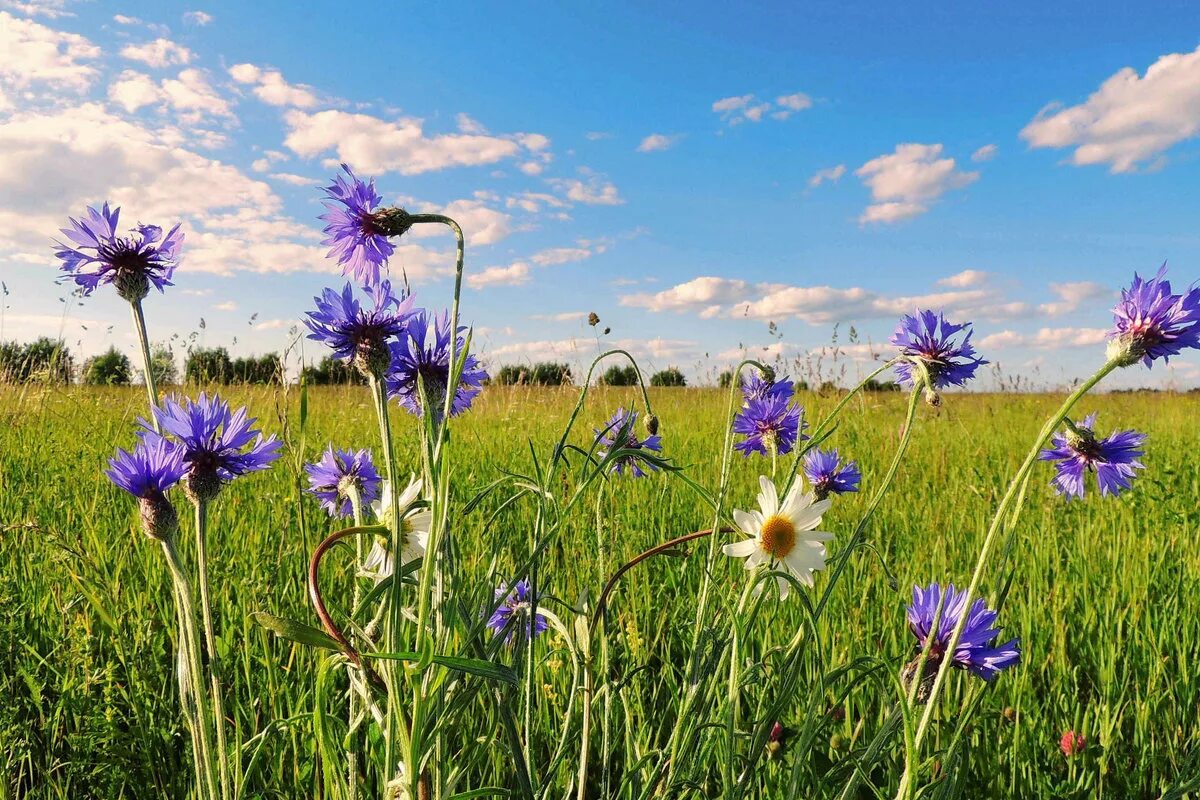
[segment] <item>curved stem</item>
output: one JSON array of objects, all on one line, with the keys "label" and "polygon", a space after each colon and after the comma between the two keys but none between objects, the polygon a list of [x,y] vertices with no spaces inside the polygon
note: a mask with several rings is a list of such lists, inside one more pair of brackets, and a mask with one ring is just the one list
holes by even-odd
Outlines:
[{"label": "curved stem", "polygon": [[202,500],[194,502],[195,516],[195,530],[201,612],[207,656],[216,735],[217,753],[221,784],[221,795],[224,800],[229,800],[232,788],[230,783],[222,684],[221,684],[210,598],[206,544],[208,502]]},{"label": "curved stem", "polygon": [[152,367],[149,343],[141,300],[131,301],[131,306],[134,325],[138,338],[142,355],[144,381],[146,388],[150,405],[150,421],[156,433],[162,434],[157,414],[158,406],[158,392]]}]

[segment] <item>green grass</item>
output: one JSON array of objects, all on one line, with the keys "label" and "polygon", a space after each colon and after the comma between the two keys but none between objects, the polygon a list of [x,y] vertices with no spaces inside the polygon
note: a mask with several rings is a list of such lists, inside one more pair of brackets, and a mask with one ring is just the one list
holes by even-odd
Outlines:
[{"label": "green grass", "polygon": [[[1200,447],[1200,397],[1128,393],[1086,399],[1080,410],[1100,410],[1100,430],[1129,426],[1150,433],[1144,476],[1126,496],[1065,503],[1051,495],[1048,466],[1039,465],[1011,553],[1014,580],[1001,620],[1006,632],[1021,637],[1025,663],[1003,676],[983,698],[955,776],[963,797],[1158,797],[1170,786],[1200,773],[1193,756],[1200,748],[1200,498],[1195,455]],[[172,656],[173,608],[165,567],[156,545],[139,532],[134,504],[103,477],[104,462],[117,445],[128,447],[146,399],[139,389],[0,389],[0,798],[187,797],[191,762],[176,703]],[[375,447],[375,424],[366,389],[313,390],[302,443],[296,390],[229,389],[229,399],[249,403],[263,427],[289,441],[276,469],[239,480],[219,497],[211,516],[210,557],[228,710],[240,742],[270,728],[247,797],[318,797],[323,790],[311,716],[318,658],[259,629],[249,615],[259,609],[317,624],[304,593],[308,554],[334,526],[311,499],[297,495],[298,467],[326,445]],[[913,582],[968,581],[989,516],[1038,429],[1061,398],[1033,395],[949,395],[941,409],[921,408],[910,453],[867,533],[878,554],[857,552],[822,621],[821,642],[829,669],[869,654],[901,666],[913,652],[903,613]],[[704,546],[685,558],[654,558],[629,572],[612,599],[610,650],[615,674],[628,680],[613,710],[610,749],[618,766],[661,745],[672,728],[675,691],[688,658]],[[564,620],[584,590],[593,598],[616,566],[656,543],[711,524],[706,508],[683,483],[660,475],[645,481],[611,480],[552,542],[540,575]],[[540,456],[549,453],[577,395],[568,391],[492,388],[454,429],[454,492],[460,504],[506,470],[528,471],[531,439]],[[719,477],[725,395],[714,390],[652,389],[667,453],[699,483],[714,489]],[[490,521],[500,496],[452,523],[467,583],[481,599],[490,593],[491,571],[508,576],[525,559],[532,507],[519,503]],[[899,437],[905,397],[883,393],[852,402],[832,442],[861,463],[867,493],[885,470]],[[891,695],[865,682],[855,687],[799,767],[811,784],[878,731]],[[511,777],[490,709],[481,703],[457,721],[473,779],[504,785]],[[548,748],[560,722],[571,671],[549,636],[538,643],[546,660],[534,719],[536,742]],[[768,604],[745,651],[755,660],[791,637],[801,619],[797,605]],[[611,389],[592,394],[574,439],[578,444],[633,392]],[[732,505],[752,505],[757,475],[770,461],[735,459]],[[868,498],[854,496],[838,501],[823,527],[846,540]],[[398,413],[398,453],[403,471],[416,470],[415,426]],[[741,565],[724,563],[717,574],[719,609],[736,601]],[[1058,750],[1059,735],[1069,727],[1087,735],[1087,753],[1067,761]],[[899,744],[872,777],[885,793],[894,788],[902,762]],[[788,751],[761,766],[761,779],[775,786],[797,766]],[[942,714],[949,715],[978,683],[956,673]],[[348,563],[343,554],[327,561],[330,597],[349,584],[335,574]],[[812,420],[832,406],[836,398],[801,395]],[[794,727],[808,700],[803,685],[783,724]],[[983,589],[994,600],[1001,576],[995,559]],[[190,558],[190,527],[185,523],[180,545]],[[552,780],[566,788],[570,760]],[[945,721],[933,743],[945,745]]]}]

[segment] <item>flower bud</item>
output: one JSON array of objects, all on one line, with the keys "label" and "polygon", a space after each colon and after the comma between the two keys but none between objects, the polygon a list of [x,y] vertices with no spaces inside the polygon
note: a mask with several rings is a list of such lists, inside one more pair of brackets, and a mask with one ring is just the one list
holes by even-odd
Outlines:
[{"label": "flower bud", "polygon": [[139,302],[147,296],[149,291],[149,279],[144,270],[134,269],[119,269],[113,282],[119,296],[131,303]]},{"label": "flower bud", "polygon": [[215,469],[201,465],[194,465],[184,479],[184,485],[185,493],[193,503],[206,503],[216,498],[222,488],[222,483]]},{"label": "flower bud", "polygon": [[178,531],[178,518],[174,507],[162,492],[152,491],[139,500],[140,514],[144,532],[148,537],[160,541],[170,540]]},{"label": "flower bud", "polygon": [[644,420],[645,429],[650,436],[657,435],[659,428],[659,421],[656,415],[652,414],[647,414]]},{"label": "flower bud", "polygon": [[1110,340],[1106,349],[1106,358],[1120,367],[1132,366],[1142,360],[1146,354],[1146,347],[1141,338],[1134,334],[1127,333]]},{"label": "flower bud", "polygon": [[935,389],[927,385],[924,392],[924,400],[929,406],[937,408],[941,406],[942,400],[940,393]]},{"label": "flower bud", "polygon": [[410,214],[400,207],[393,207],[380,210],[371,215],[371,222],[380,234],[389,237],[400,237],[414,225]]},{"label": "flower bud", "polygon": [[777,376],[775,370],[769,366],[764,366],[761,370],[763,380],[769,384],[774,384]]}]

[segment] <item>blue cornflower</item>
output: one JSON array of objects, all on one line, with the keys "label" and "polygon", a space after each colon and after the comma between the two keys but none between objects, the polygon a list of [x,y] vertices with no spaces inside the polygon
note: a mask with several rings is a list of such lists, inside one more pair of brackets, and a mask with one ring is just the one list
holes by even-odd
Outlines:
[{"label": "blue cornflower", "polygon": [[100,284],[113,284],[121,297],[131,302],[139,301],[147,295],[151,284],[161,292],[170,284],[184,236],[177,223],[164,238],[161,227],[140,224],[131,229],[132,236],[121,237],[116,234],[120,208],[110,210],[107,201],[100,211],[88,206],[86,218],[69,218],[70,227],[60,229],[75,246],[55,243],[56,256],[62,261],[61,269],[88,295]]},{"label": "blue cornflower", "polygon": [[[1000,672],[1019,663],[1020,659],[1019,638],[996,645],[1001,629],[994,626],[998,615],[996,611],[989,609],[984,598],[976,598],[970,608],[961,638],[952,657],[953,666],[967,670],[991,683]],[[946,597],[937,631],[931,631],[942,593],[942,587],[935,581],[926,588],[914,586],[912,603],[906,611],[910,630],[917,639],[917,649],[922,650],[933,637],[921,684],[931,682],[945,655],[954,629],[965,611],[966,591],[957,591],[952,583],[945,589]],[[916,663],[916,658],[906,669],[906,673],[914,672]],[[906,679],[911,679],[912,674],[905,674]],[[924,699],[919,691],[918,699]]]},{"label": "blue cornflower", "polygon": [[806,453],[803,460],[803,471],[812,486],[817,499],[824,499],[830,495],[851,492],[858,492],[861,479],[861,473],[855,461],[841,461],[837,448],[827,451],[814,449]]},{"label": "blue cornflower", "polygon": [[781,394],[769,394],[761,399],[750,399],[733,420],[733,432],[747,436],[743,441],[737,443],[733,446],[747,457],[752,453],[785,455],[792,450],[806,425],[803,419],[803,408],[789,401],[789,396]]},{"label": "blue cornflower", "polygon": [[174,535],[178,528],[177,514],[164,494],[185,475],[187,470],[182,449],[160,437],[141,439],[132,452],[118,449],[117,453],[108,463],[110,468],[106,473],[113,483],[139,500],[143,529],[149,537],[162,540]]},{"label": "blue cornflower", "polygon": [[318,461],[305,465],[310,484],[309,491],[319,499],[323,508],[332,516],[353,517],[353,504],[351,500],[350,487],[356,488],[361,508],[365,509],[379,497],[381,480],[375,467],[369,450],[336,450],[330,445]]},{"label": "blue cornflower", "polygon": [[407,220],[407,214],[399,209],[375,210],[382,198],[375,189],[374,180],[364,181],[356,177],[348,165],[341,164],[345,176],[337,174],[333,184],[325,188],[325,206],[327,213],[318,217],[327,223],[324,231],[328,236],[322,243],[331,247],[327,257],[334,258],[343,269],[343,275],[349,275],[369,286],[379,283],[381,271],[394,251],[394,247],[388,239],[389,235],[401,236],[411,225]]},{"label": "blue cornflower", "polygon": [[410,295],[402,300],[393,293],[390,280],[383,280],[365,291],[372,299],[373,306],[369,311],[359,302],[350,283],[346,283],[341,292],[326,287],[320,296],[314,298],[317,309],[308,313],[304,322],[311,332],[307,338],[324,343],[332,349],[335,356],[353,364],[366,376],[385,373],[392,359],[389,345],[404,335],[406,323],[416,312],[412,309],[413,299]]},{"label": "blue cornflower", "polygon": [[[976,352],[970,342],[972,331],[968,330],[965,336],[958,343],[954,339],[955,335],[970,327],[970,323],[950,324],[943,315],[927,310],[917,312],[915,316],[904,315],[889,342],[900,349],[902,355],[921,359],[927,369],[933,390],[951,385],[962,386],[974,376],[978,367],[989,362],[976,357]],[[920,379],[920,373],[912,362],[902,361],[895,366],[901,385],[910,388]]]},{"label": "blue cornflower", "polygon": [[1200,288],[1192,287],[1183,295],[1172,294],[1170,282],[1165,280],[1166,268],[1165,262],[1152,280],[1146,281],[1136,274],[1130,287],[1122,290],[1120,302],[1113,308],[1114,328],[1107,334],[1110,340],[1108,355],[1110,359],[1116,359],[1121,366],[1128,366],[1140,360],[1148,367],[1152,367],[1154,359],[1162,358],[1165,363],[1170,356],[1177,355],[1185,348],[1200,348]]},{"label": "blue cornflower", "polygon": [[[637,411],[619,408],[606,424],[604,428],[595,431],[599,458],[606,458],[608,453],[616,449],[643,450],[661,452],[661,436],[655,433],[640,440],[636,432]],[[644,477],[648,473],[641,468],[644,466],[653,472],[659,470],[655,464],[645,461],[633,453],[615,458],[610,471],[621,475],[628,466],[634,477]]]},{"label": "blue cornflower", "polygon": [[[252,427],[257,419],[248,417],[245,406],[233,412],[227,403],[218,396],[201,393],[196,402],[184,397],[181,403],[172,398],[165,399],[156,413],[162,432],[176,439],[188,469],[184,487],[193,502],[212,500],[218,493],[223,483],[243,474],[268,468],[279,455],[281,442],[273,435],[268,438]],[[152,441],[161,437],[151,431],[148,423],[142,421],[145,439]]]},{"label": "blue cornflower", "polygon": [[1082,423],[1064,433],[1055,433],[1051,441],[1052,447],[1040,451],[1039,460],[1059,462],[1055,465],[1056,474],[1051,483],[1058,494],[1070,498],[1083,498],[1085,491],[1085,474],[1090,471],[1095,472],[1101,496],[1114,496],[1129,488],[1137,470],[1145,468],[1139,460],[1146,435],[1132,430],[1118,431],[1103,439],[1097,439],[1094,432],[1097,415],[1093,413],[1087,416]]},{"label": "blue cornflower", "polygon": [[771,396],[781,396],[789,400],[794,396],[794,384],[790,379],[768,380],[757,375],[751,375],[744,379],[742,386],[743,397],[746,404],[753,400],[761,400]]},{"label": "blue cornflower", "polygon": [[495,590],[495,600],[503,600],[487,621],[487,626],[492,629],[494,637],[503,635],[506,644],[512,644],[518,632],[522,633],[527,639],[531,639],[546,631],[549,626],[548,620],[539,612],[534,619],[530,619],[533,597],[527,579],[522,579],[515,584],[510,591],[504,582]]},{"label": "blue cornflower", "polygon": [[[425,310],[417,310],[407,324],[405,334],[390,343],[391,363],[387,379],[387,388],[389,396],[397,399],[404,408],[419,417],[423,414],[418,378],[436,418],[441,418],[450,380],[450,325],[449,314],[445,312],[435,317]],[[468,410],[488,376],[474,355],[468,354],[452,401],[451,416],[456,416]],[[455,349],[456,359],[463,353],[465,342],[462,332],[467,329],[460,326]]]}]

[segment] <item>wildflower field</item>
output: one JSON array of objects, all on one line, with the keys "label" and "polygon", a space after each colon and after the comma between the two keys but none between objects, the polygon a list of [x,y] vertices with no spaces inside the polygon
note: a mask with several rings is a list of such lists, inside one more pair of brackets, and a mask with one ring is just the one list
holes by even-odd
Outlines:
[{"label": "wildflower field", "polygon": [[[702,738],[685,783],[656,789],[637,780],[671,738],[693,656],[693,633],[708,539],[694,541],[629,569],[608,599],[607,629],[593,637],[596,683],[612,689],[593,698],[587,796],[723,796],[726,769],[740,769],[752,743],[764,751],[746,797],[838,797],[857,763],[867,770],[848,797],[893,796],[905,764],[900,733],[883,738],[899,672],[916,652],[905,614],[913,585],[968,581],[989,519],[1028,445],[1061,399],[1050,395],[945,394],[940,408],[918,407],[909,449],[850,561],[796,670],[797,687],[776,715],[783,735],[751,743],[765,689],[779,682],[780,649],[805,625],[803,604],[770,594],[739,645],[737,708],[731,703],[729,645],[705,668],[715,673],[702,718],[735,727],[737,754],[729,754],[723,729]],[[1200,771],[1200,625],[1195,611],[1200,582],[1197,396],[1147,393],[1092,395],[1081,408],[1148,434],[1135,491],[1069,503],[1051,489],[1052,466],[1038,463],[1011,547],[988,565],[980,589],[992,605],[1007,588],[1000,620],[1005,637],[1020,637],[1021,663],[990,684],[955,670],[936,712],[924,775],[928,796],[1182,798]],[[0,797],[197,797],[175,673],[176,617],[165,560],[143,533],[132,503],[103,473],[103,466],[146,410],[140,389],[0,389],[0,693]],[[321,725],[340,744],[346,724],[333,697],[347,689],[344,671],[323,666],[331,652],[280,639],[251,618],[259,610],[320,627],[307,595],[308,560],[319,541],[339,527],[308,493],[304,467],[327,447],[369,444],[378,436],[366,388],[309,389],[303,413],[300,389],[235,389],[225,399],[248,407],[284,444],[272,469],[231,482],[211,511],[208,560],[231,750],[243,797],[336,797],[346,768],[321,751]],[[507,474],[533,475],[533,455],[551,452],[577,400],[579,390],[490,387],[456,423],[448,530],[453,531],[457,590],[477,609],[527,564],[538,505],[495,491],[468,508],[470,498]],[[582,680],[562,633],[552,629],[532,642],[536,668],[526,732],[523,686],[480,692],[462,707],[444,708],[438,764],[454,786],[441,797],[494,786],[522,797],[499,708],[512,707],[530,747],[537,797],[575,796]],[[613,476],[552,536],[538,571],[541,601],[570,631],[618,567],[659,543],[712,525],[712,509],[685,483],[660,470],[641,480]],[[845,407],[832,442],[862,468],[862,492],[840,495],[823,520],[831,560],[846,543],[889,467],[907,412],[903,393],[859,393]],[[720,481],[729,392],[712,389],[651,389],[663,452],[695,482],[714,489]],[[748,574],[737,559],[716,560],[705,628],[725,638]],[[570,441],[586,450],[614,408],[642,402],[634,390],[593,389]],[[728,499],[731,508],[754,508],[759,475],[772,473],[771,459],[733,460]],[[329,602],[344,612],[354,551],[334,549],[322,567]],[[418,419],[396,414],[394,436],[399,473],[420,472]],[[845,395],[796,394],[809,419],[820,419]],[[958,748],[946,759],[963,704],[974,707]],[[550,769],[565,724],[570,728],[571,756]],[[500,648],[492,658],[521,672],[518,648]],[[575,489],[576,473],[566,472],[552,490],[561,500]],[[178,544],[186,562],[196,555],[185,518]],[[380,791],[381,767],[367,763],[364,784]],[[828,580],[818,572],[814,598]]]}]

